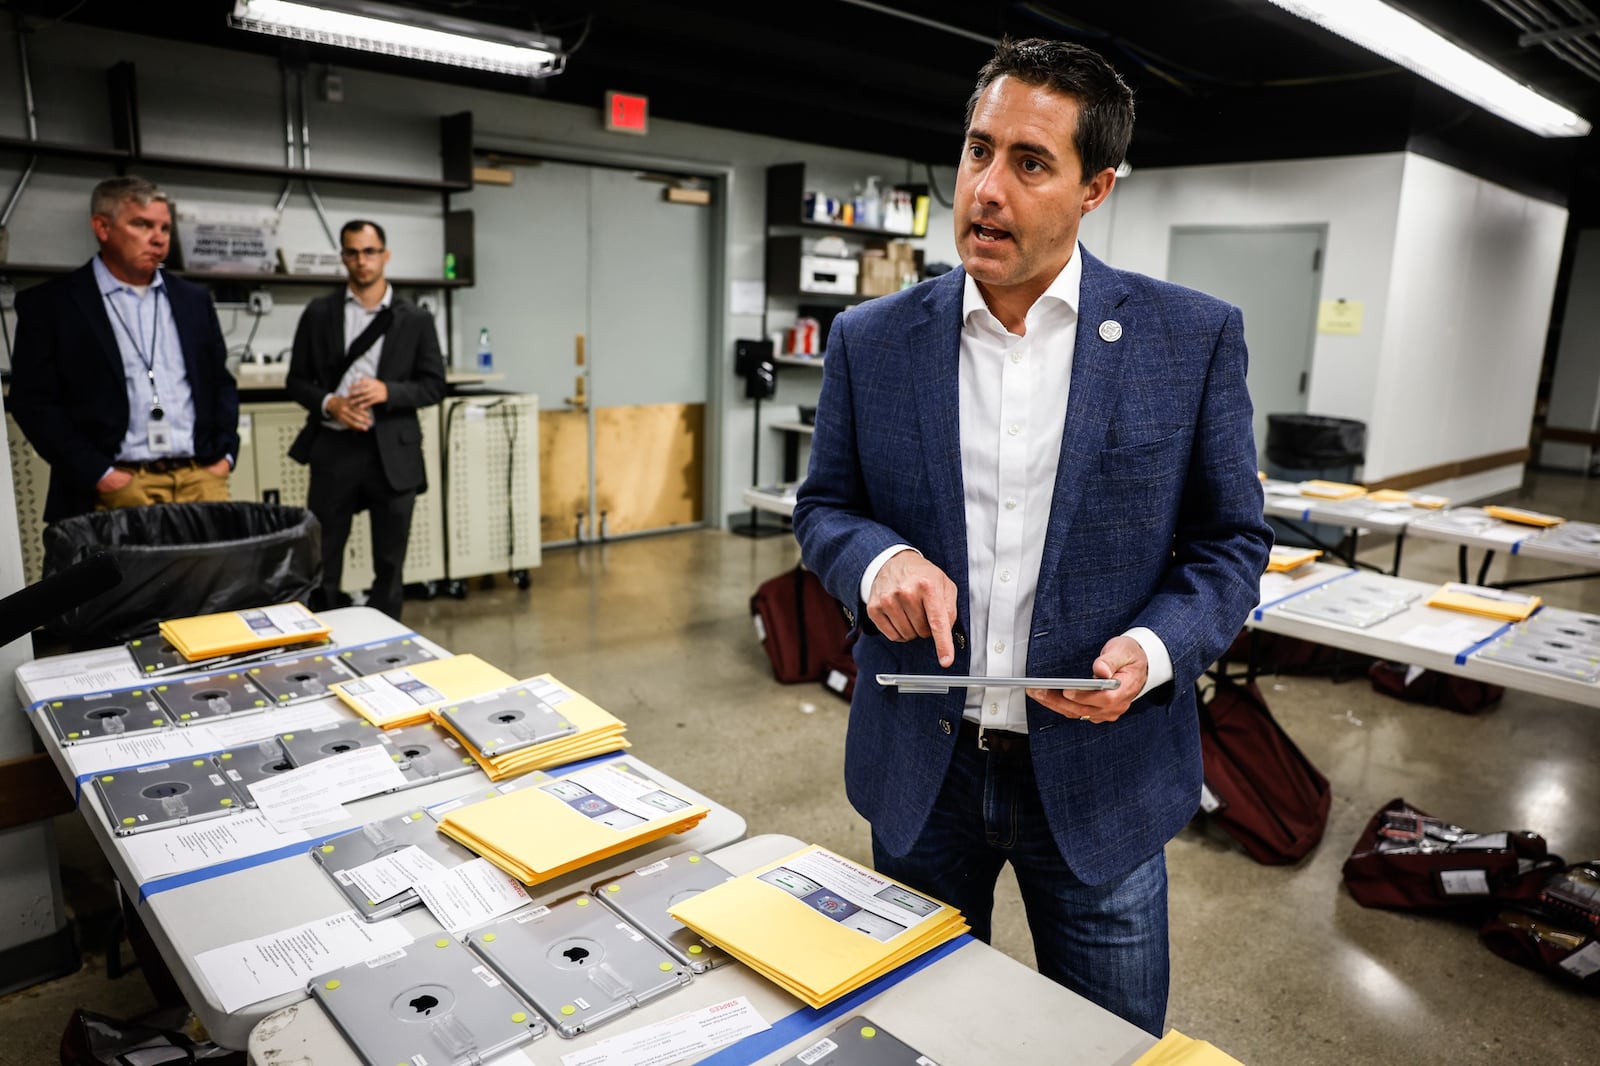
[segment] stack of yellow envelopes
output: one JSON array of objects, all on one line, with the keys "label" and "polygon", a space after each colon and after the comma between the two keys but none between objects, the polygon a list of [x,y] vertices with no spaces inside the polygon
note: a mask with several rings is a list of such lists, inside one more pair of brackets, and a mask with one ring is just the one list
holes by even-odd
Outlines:
[{"label": "stack of yellow envelopes", "polygon": [[1552,527],[1564,523],[1566,518],[1519,508],[1496,505],[1488,505],[1483,508],[1485,513],[1499,520],[1539,527]]},{"label": "stack of yellow envelopes", "polygon": [[1441,496],[1424,494],[1420,495],[1392,489],[1383,489],[1370,492],[1367,498],[1375,502],[1384,503],[1403,503],[1415,507],[1433,510],[1442,509],[1450,503],[1449,499]]},{"label": "stack of yellow envelopes", "polygon": [[710,812],[708,808],[667,791],[623,759],[560,776],[538,774],[533,785],[452,811],[439,822],[439,830],[527,885],[534,885],[670,834],[688,832]]},{"label": "stack of yellow envelopes", "polygon": [[1428,599],[1427,605],[1514,622],[1525,621],[1542,603],[1541,596],[1520,594],[1498,589],[1452,582],[1444,585]]},{"label": "stack of yellow envelopes", "polygon": [[668,913],[705,939],[719,946],[814,1008],[820,1008],[969,929],[959,911],[820,847],[811,846],[766,867],[715,886],[670,908]]},{"label": "stack of yellow envelopes", "polygon": [[163,621],[159,626],[160,634],[186,659],[190,661],[327,639],[330,628],[301,604],[290,602],[271,606]]},{"label": "stack of yellow envelopes", "polygon": [[1240,1066],[1238,1061],[1208,1042],[1187,1037],[1176,1030],[1170,1030],[1157,1044],[1138,1059],[1133,1066]]},{"label": "stack of yellow envelopes", "polygon": [[[470,701],[446,704],[432,711],[433,718],[458,739],[493,782],[537,770],[547,770],[628,747],[624,723],[546,673]],[[566,732],[527,744],[527,740],[555,730],[549,727],[566,727]],[[508,723],[505,729],[495,732],[495,720],[501,717]]]},{"label": "stack of yellow envelopes", "polygon": [[1321,550],[1280,545],[1274,545],[1270,550],[1267,572],[1288,572],[1315,560],[1322,554]]},{"label": "stack of yellow envelopes", "polygon": [[330,685],[330,689],[344,702],[373,724],[383,729],[429,721],[431,710],[443,704],[464,700],[516,683],[511,676],[473,655],[467,654],[416,663]]},{"label": "stack of yellow envelopes", "polygon": [[1365,496],[1366,490],[1363,486],[1352,484],[1313,479],[1301,482],[1299,486],[1302,496],[1337,500]]}]

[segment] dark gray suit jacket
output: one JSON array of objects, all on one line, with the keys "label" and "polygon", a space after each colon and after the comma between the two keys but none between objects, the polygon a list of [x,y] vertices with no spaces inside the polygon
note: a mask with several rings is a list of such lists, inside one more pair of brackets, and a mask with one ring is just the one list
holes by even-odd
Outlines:
[{"label": "dark gray suit jacket", "polygon": [[[373,408],[374,422],[371,432],[376,439],[386,480],[393,491],[424,491],[427,487],[417,410],[438,403],[446,391],[445,373],[432,315],[395,296],[391,303],[394,319],[384,338],[376,376],[388,387],[388,401]],[[292,454],[310,454],[312,435],[344,436],[323,427],[322,400],[337,388],[346,360],[344,321],[345,288],[310,301],[298,324],[286,386],[292,398],[309,410],[307,425]]]},{"label": "dark gray suit jacket", "polygon": [[[1089,885],[1119,877],[1156,853],[1197,812],[1202,774],[1193,683],[1235,637],[1257,599],[1271,540],[1257,474],[1242,322],[1239,310],[1204,294],[1107,266],[1085,253],[1068,409],[1038,581],[1027,663],[1028,676],[1088,676],[1104,641],[1133,627],[1149,627],[1166,644],[1175,681],[1151,691],[1111,725],[1076,724],[1029,700],[1030,748],[1041,798],[1062,858]],[[847,736],[845,776],[850,800],[893,854],[905,854],[920,835],[952,757],[966,689],[940,695],[899,693],[872,680],[880,672],[941,673],[931,640],[892,643],[865,621],[858,586],[868,562],[894,543],[911,544],[952,579],[958,591],[958,632],[965,633],[970,616],[959,413],[959,354],[964,270],[841,313],[831,330],[808,472],[793,517],[806,565],[865,623],[853,651],[859,668]],[[966,674],[971,659],[962,640],[950,672]]]}]

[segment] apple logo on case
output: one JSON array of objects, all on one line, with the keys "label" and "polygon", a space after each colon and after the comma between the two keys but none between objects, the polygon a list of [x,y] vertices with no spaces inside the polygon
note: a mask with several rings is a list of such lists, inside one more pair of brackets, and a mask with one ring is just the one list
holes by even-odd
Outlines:
[{"label": "apple logo on case", "polygon": [[563,951],[562,955],[572,963],[581,965],[591,952],[580,946],[573,946]]},{"label": "apple logo on case", "polygon": [[411,1000],[408,1005],[419,1014],[426,1015],[430,1013],[432,1009],[438,1006],[439,1001],[433,995],[423,994]]}]

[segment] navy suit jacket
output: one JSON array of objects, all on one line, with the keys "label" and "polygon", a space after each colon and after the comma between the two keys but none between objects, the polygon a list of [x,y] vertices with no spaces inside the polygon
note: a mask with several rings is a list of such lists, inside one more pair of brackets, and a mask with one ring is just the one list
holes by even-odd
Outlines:
[{"label": "navy suit jacket", "polygon": [[[122,358],[91,263],[19,294],[9,407],[22,431],[52,469],[43,518],[48,522],[93,510],[99,500],[95,485],[114,461],[129,427],[129,410]],[[239,452],[237,390],[226,368],[226,348],[210,293],[199,285],[165,272],[163,277],[195,407],[194,458],[206,465]]]},{"label": "navy suit jacket", "polygon": [[[1086,676],[1107,639],[1141,625],[1157,633],[1171,655],[1175,680],[1144,695],[1114,724],[1072,722],[1028,700],[1030,747],[1043,806],[1062,856],[1084,882],[1098,885],[1130,871],[1161,848],[1198,810],[1201,774],[1194,682],[1234,638],[1256,602],[1271,541],[1257,474],[1241,315],[1237,309],[1202,293],[1106,266],[1084,252],[1079,318],[1064,435],[1038,581],[1027,666],[1028,676]],[[858,587],[868,562],[896,542],[912,545],[953,580],[958,596],[956,674],[969,671],[965,637],[970,599],[959,421],[958,369],[964,272],[958,269],[912,289],[865,303],[837,317],[828,343],[808,476],[800,489],[793,519],[806,563],[863,624],[854,652],[860,674],[850,712],[845,771],[848,796],[892,854],[908,852],[927,820],[954,750],[966,689],[942,695],[901,693],[875,684],[879,672],[941,673],[931,640],[891,643],[866,621]],[[1120,338],[1104,340],[1099,326],[1119,322]]]},{"label": "navy suit jacket", "polygon": [[[376,377],[387,385],[388,400],[372,409],[373,425],[370,431],[376,441],[386,481],[393,492],[426,491],[426,472],[417,410],[438,403],[446,391],[445,371],[432,315],[395,295],[390,304],[395,317],[383,339]],[[359,443],[354,432],[320,431],[322,399],[337,389],[346,364],[344,327],[345,287],[310,301],[298,324],[286,384],[290,397],[307,409],[306,442],[314,465],[318,449]]]}]

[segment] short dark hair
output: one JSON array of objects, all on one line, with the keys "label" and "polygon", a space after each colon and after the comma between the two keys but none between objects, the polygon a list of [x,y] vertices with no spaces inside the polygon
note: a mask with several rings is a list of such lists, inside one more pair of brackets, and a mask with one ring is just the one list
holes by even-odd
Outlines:
[{"label": "short dark hair", "polygon": [[380,243],[386,247],[387,243],[386,235],[382,226],[373,221],[362,219],[353,219],[343,224],[340,230],[340,240],[342,244],[345,233],[355,233],[366,227],[372,227],[379,237]]},{"label": "short dark hair", "polygon": [[980,71],[978,81],[966,107],[965,128],[970,129],[977,102],[989,85],[1005,75],[1070,97],[1078,103],[1079,113],[1073,143],[1080,157],[1085,181],[1106,168],[1115,168],[1124,160],[1132,135],[1134,119],[1134,94],[1114,68],[1096,51],[1074,43],[1037,38],[1018,41],[1007,37],[1000,42],[994,56]]}]

